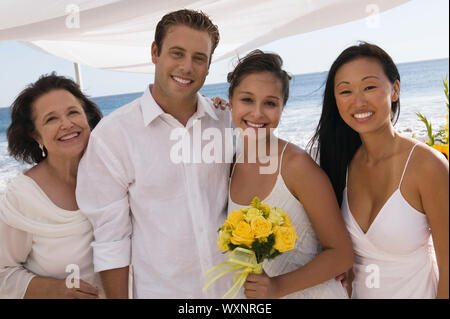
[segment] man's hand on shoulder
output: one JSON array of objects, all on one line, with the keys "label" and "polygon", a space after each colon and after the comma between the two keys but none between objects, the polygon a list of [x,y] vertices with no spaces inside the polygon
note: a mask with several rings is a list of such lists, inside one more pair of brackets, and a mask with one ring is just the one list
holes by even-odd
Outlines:
[{"label": "man's hand on shoulder", "polygon": [[[230,105],[229,104],[226,100],[221,98],[222,97],[217,96],[215,97],[214,97],[210,100],[212,101],[215,108],[219,108],[223,110],[230,109]],[[206,97],[207,98],[206,96],[202,94],[202,96]]]}]

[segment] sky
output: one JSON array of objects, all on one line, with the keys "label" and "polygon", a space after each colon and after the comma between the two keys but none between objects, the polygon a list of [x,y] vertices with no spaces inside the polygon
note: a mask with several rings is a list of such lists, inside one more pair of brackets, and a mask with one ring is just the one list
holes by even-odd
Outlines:
[{"label": "sky", "polygon": [[[278,40],[260,47],[259,49],[278,53],[284,60],[284,68],[292,75],[326,71],[341,51],[361,40],[377,44],[387,51],[397,63],[436,59],[449,57],[449,0],[412,0],[402,5],[382,13],[379,17],[378,23],[375,24],[367,19],[362,19],[312,32]],[[40,75],[55,71],[60,75],[76,78],[72,62],[29,48],[25,44],[16,42],[0,42],[0,107],[8,107],[21,90],[27,85],[37,80]],[[153,74],[138,74],[100,70],[81,65],[83,92],[92,97],[144,91],[147,85],[153,81]],[[236,56],[211,65],[205,84],[225,82],[227,73],[231,71],[236,62]]]}]

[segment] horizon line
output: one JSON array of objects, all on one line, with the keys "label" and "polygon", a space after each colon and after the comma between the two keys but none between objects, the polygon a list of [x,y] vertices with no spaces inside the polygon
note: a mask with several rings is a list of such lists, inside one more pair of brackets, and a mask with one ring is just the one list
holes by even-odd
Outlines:
[{"label": "horizon line", "polygon": [[[397,65],[426,62],[432,61],[445,60],[449,60],[449,57],[444,57],[440,58],[436,58],[421,60],[407,61],[395,63]],[[140,94],[144,91],[136,91],[134,92],[122,93],[105,95],[93,96],[88,96],[88,98],[92,99],[97,98],[101,98],[115,96],[134,94]],[[325,71],[320,71],[292,74],[292,78],[299,76],[313,75],[316,74],[325,73],[329,71],[327,70],[323,70]],[[200,90],[204,87],[215,85],[224,84],[228,83],[226,81],[224,82],[216,82],[205,84],[204,84]],[[0,109],[8,108],[11,106],[0,106]],[[133,72],[128,72],[131,73]]]},{"label": "horizon line", "polygon": [[[441,60],[450,59],[450,57],[445,57],[441,58],[436,58],[421,60],[408,61],[396,63],[396,65],[425,62]],[[91,97],[89,98],[100,98],[114,96],[124,95],[141,93],[144,91],[137,91],[135,92],[123,93],[108,95],[99,96]],[[318,71],[314,72],[302,73],[293,74],[292,77],[310,75],[324,73],[329,71],[327,70],[323,70],[325,71]],[[223,82],[217,82],[205,84],[201,88],[208,86],[223,84],[228,83],[225,81]]]}]

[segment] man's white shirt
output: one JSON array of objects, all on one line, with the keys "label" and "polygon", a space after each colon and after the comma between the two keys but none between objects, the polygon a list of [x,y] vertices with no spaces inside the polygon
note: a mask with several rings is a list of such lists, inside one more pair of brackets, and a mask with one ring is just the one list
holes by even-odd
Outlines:
[{"label": "man's white shirt", "polygon": [[[190,160],[179,163],[173,162],[174,150],[181,141],[172,139],[174,130],[182,131],[187,139],[195,144],[195,127],[201,124],[201,131],[210,128],[219,129],[225,139],[226,129],[231,127],[231,112],[213,108],[210,100],[198,94],[197,110],[189,120],[185,127],[169,114],[165,113],[158,105],[147,88],[141,97],[113,112],[102,120],[92,132],[87,149],[79,165],[76,193],[78,205],[93,225],[95,239],[93,243],[94,264],[96,272],[133,265],[134,277],[133,297],[141,298],[220,298],[229,284],[223,280],[210,286],[206,293],[202,293],[203,275],[207,269],[226,260],[216,247],[217,231],[226,218],[229,174],[231,158],[222,139],[223,155],[221,163],[206,163],[202,160]],[[211,141],[201,140],[201,148]]]}]

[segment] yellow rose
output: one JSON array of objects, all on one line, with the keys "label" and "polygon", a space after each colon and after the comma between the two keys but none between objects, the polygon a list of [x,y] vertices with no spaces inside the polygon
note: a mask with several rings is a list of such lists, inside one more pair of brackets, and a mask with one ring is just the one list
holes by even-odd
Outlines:
[{"label": "yellow rose", "polygon": [[240,210],[235,210],[237,211],[232,211],[228,216],[227,221],[226,219],[225,225],[229,225],[232,226],[233,229],[237,227],[238,223],[244,219],[244,215],[242,211]]},{"label": "yellow rose", "polygon": [[294,227],[292,224],[290,219],[285,219],[283,224],[280,226],[285,227]]},{"label": "yellow rose", "polygon": [[280,212],[279,212],[275,209],[271,209],[270,214],[269,212],[268,220],[275,225],[281,225],[284,223],[284,219]]},{"label": "yellow rose", "polygon": [[253,219],[254,218],[258,216],[262,216],[262,211],[261,211],[258,209],[254,208],[250,208],[247,212],[245,216],[245,219],[249,224]]},{"label": "yellow rose", "polygon": [[254,240],[254,235],[252,229],[250,225],[244,221],[240,221],[237,225],[237,226],[232,233],[231,242],[236,245],[244,244],[245,245],[249,247],[251,247],[252,244]]},{"label": "yellow rose", "polygon": [[272,223],[261,216],[256,216],[251,222],[251,228],[255,236],[255,238],[263,238],[269,236],[272,232]]},{"label": "yellow rose", "polygon": [[276,249],[280,252],[284,252],[293,249],[295,245],[295,240],[298,239],[295,228],[293,227],[275,226],[273,231],[275,236],[275,241],[274,248]]},{"label": "yellow rose", "polygon": [[224,251],[224,252],[229,250],[229,245],[231,238],[231,232],[229,231],[220,230],[219,233],[217,245],[220,250]]}]

